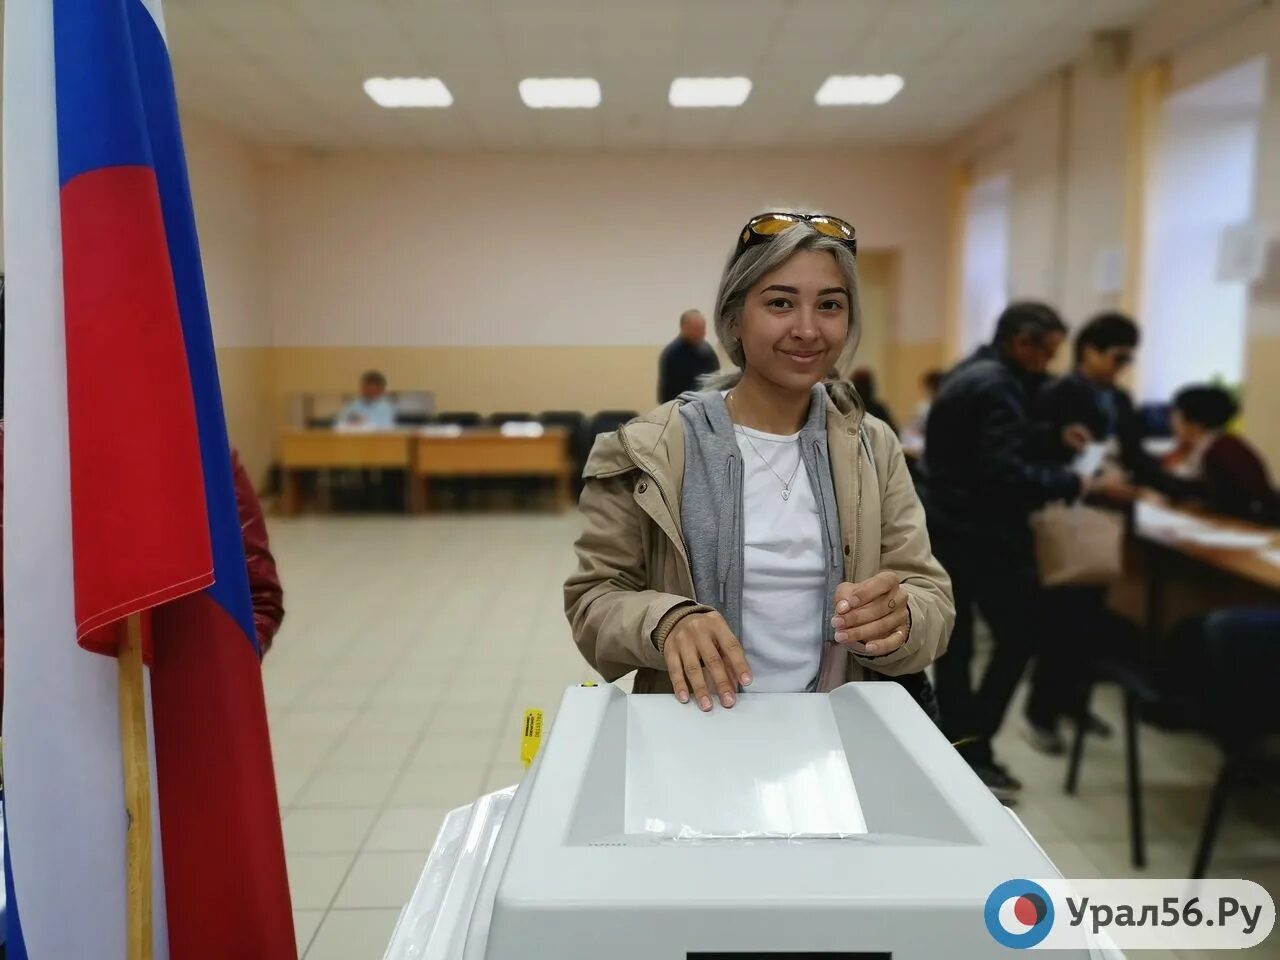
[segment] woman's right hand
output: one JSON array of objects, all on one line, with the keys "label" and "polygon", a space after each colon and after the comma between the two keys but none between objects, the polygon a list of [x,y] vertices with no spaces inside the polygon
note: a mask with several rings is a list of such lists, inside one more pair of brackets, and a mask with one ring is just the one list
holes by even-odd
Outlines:
[{"label": "woman's right hand", "polygon": [[701,710],[710,712],[713,704],[706,677],[709,672],[722,705],[728,709],[735,704],[738,683],[750,685],[751,673],[742,646],[720,614],[715,611],[688,615],[679,621],[667,637],[663,649],[666,664],[676,697],[683,703],[689,703],[691,693]]}]

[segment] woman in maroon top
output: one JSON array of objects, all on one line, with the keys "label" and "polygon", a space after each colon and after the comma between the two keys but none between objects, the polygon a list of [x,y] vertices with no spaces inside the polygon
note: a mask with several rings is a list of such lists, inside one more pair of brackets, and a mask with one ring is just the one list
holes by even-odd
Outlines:
[{"label": "woman in maroon top", "polygon": [[1263,523],[1280,522],[1280,498],[1271,483],[1265,463],[1253,447],[1240,437],[1222,431],[1239,411],[1238,404],[1224,389],[1208,385],[1192,385],[1182,389],[1174,397],[1170,423],[1178,443],[1177,449],[1164,463],[1166,474],[1159,484],[1161,491],[1174,497],[1199,501],[1211,511]]}]

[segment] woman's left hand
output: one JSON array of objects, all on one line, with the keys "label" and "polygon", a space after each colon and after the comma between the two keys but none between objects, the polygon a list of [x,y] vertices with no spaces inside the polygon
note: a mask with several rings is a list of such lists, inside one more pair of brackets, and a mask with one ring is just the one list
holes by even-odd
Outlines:
[{"label": "woman's left hand", "polygon": [[907,641],[910,625],[906,591],[901,586],[898,575],[890,571],[885,571],[858,583],[844,582],[835,591],[835,615],[832,620],[836,642],[845,645],[862,646],[855,653],[873,656],[882,656],[898,649]]}]

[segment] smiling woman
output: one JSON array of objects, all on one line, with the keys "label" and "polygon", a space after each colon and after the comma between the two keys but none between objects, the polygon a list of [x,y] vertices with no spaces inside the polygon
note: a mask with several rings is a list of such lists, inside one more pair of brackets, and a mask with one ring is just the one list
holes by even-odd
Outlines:
[{"label": "smiling woman", "polygon": [[587,660],[610,681],[638,668],[635,692],[667,691],[705,711],[734,705],[744,686],[758,692],[826,691],[846,681],[916,673],[943,653],[955,615],[949,580],[931,553],[921,508],[895,435],[882,422],[867,418],[851,386],[824,382],[832,366],[846,369],[856,350],[860,327],[853,227],[828,215],[771,213],[754,217],[743,229],[722,278],[714,317],[717,336],[737,370],[711,380],[707,391],[687,394],[597,440],[588,464],[581,504],[586,529],[576,545],[579,566],[566,585],[566,608],[576,641]]}]

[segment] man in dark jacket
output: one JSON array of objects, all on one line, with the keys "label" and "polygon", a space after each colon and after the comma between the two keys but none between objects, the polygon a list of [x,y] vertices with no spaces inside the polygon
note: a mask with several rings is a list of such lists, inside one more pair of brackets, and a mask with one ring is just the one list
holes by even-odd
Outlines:
[{"label": "man in dark jacket", "polygon": [[[1142,427],[1130,396],[1117,382],[1121,373],[1132,364],[1139,341],[1139,329],[1132,319],[1120,313],[1107,312],[1094,317],[1081,328],[1074,341],[1074,369],[1065,376],[1048,381],[1039,392],[1034,412],[1042,437],[1048,438],[1047,460],[1062,466],[1074,460],[1078,449],[1059,438],[1075,423],[1086,428],[1093,442],[1111,442],[1122,466],[1139,482],[1149,482],[1159,467],[1141,447]],[[1039,607],[1045,630],[1033,673],[1027,705],[1028,739],[1041,752],[1060,755],[1065,749],[1058,720],[1075,714],[1087,683],[1087,655],[1072,643],[1079,636],[1107,637],[1121,643],[1125,627],[1105,609],[1105,587],[1065,586],[1041,591]],[[1101,720],[1091,717],[1091,731],[1104,734],[1109,730]]]},{"label": "man in dark jacket", "polygon": [[658,395],[659,403],[667,403],[687,391],[699,389],[699,377],[719,371],[720,364],[716,353],[706,341],[706,319],[700,311],[688,310],[680,316],[680,331],[678,337],[665,347],[660,355]]},{"label": "man in dark jacket", "polygon": [[[1107,312],[1090,319],[1077,333],[1074,344],[1074,368],[1068,375],[1045,382],[1036,399],[1033,416],[1051,438],[1058,438],[1064,428],[1075,423],[1084,426],[1094,442],[1113,441],[1121,463],[1139,478],[1147,478],[1158,465],[1141,449],[1142,425],[1131,397],[1118,383],[1119,376],[1132,364],[1139,341],[1139,330],[1133,320],[1120,313]],[[1066,464],[1075,458],[1077,448],[1051,439],[1048,455],[1053,464]]]},{"label": "man in dark jacket", "polygon": [[[1010,305],[999,318],[993,343],[978,350],[946,376],[930,410],[926,431],[925,460],[927,480],[924,499],[935,554],[952,577],[958,615],[948,651],[936,666],[937,693],[944,729],[969,763],[996,795],[1007,800],[1022,786],[994,758],[991,743],[1034,648],[1037,626],[1033,605],[1036,588],[1036,570],[1028,520],[1031,512],[1053,500],[1076,500],[1087,482],[1071,470],[1039,461],[1037,448],[1045,445],[1030,420],[1032,398],[1065,334],[1065,326],[1053,309],[1040,303],[1021,302]],[[976,690],[970,680],[975,603],[990,627],[996,647]],[[1065,435],[1074,438],[1083,432],[1076,426]]]}]

